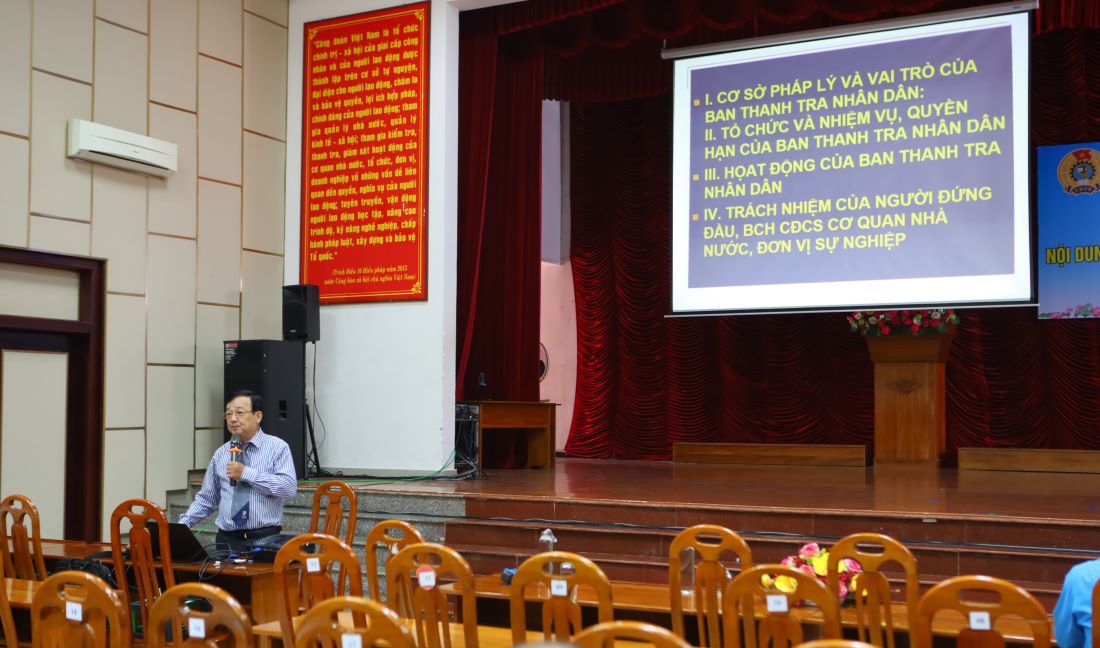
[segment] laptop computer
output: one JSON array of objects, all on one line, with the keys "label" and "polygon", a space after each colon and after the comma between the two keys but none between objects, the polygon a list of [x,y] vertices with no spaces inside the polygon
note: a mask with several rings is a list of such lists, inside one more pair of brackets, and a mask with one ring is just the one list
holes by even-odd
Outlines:
[{"label": "laptop computer", "polygon": [[[200,562],[210,557],[219,557],[208,551],[191,529],[182,523],[170,523],[168,525],[168,541],[171,558],[174,563],[184,564]],[[159,528],[155,522],[149,521],[147,525],[150,535],[154,560],[160,558],[160,549]]]}]

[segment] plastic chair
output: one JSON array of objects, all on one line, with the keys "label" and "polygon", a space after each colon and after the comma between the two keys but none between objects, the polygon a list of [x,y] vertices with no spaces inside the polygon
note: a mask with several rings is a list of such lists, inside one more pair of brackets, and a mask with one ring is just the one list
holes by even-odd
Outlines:
[{"label": "plastic chair", "polygon": [[[144,632],[147,648],[188,647],[202,646],[209,648],[250,648],[252,644],[251,622],[246,611],[233,597],[218,587],[200,583],[185,583],[166,590],[150,609],[148,627]],[[207,602],[211,609],[207,611],[197,609],[196,598]],[[227,643],[225,639],[232,639],[232,643]]]},{"label": "plastic chair", "polygon": [[[722,526],[703,524],[684,529],[672,541],[669,551],[669,583],[673,632],[679,637],[685,638],[683,607],[683,592],[690,588],[695,607],[699,641],[699,646],[720,645],[721,611],[720,596],[729,579],[727,570],[721,559],[724,554],[731,553],[737,557],[742,570],[753,567],[751,551],[747,544],[737,533]],[[693,549],[692,558],[694,562],[694,582],[690,584],[682,583],[683,566],[682,559],[687,549]]]},{"label": "plastic chair", "polygon": [[[526,594],[535,594],[528,591],[528,585],[537,584],[542,605],[542,627],[545,640],[569,642],[572,635],[580,631],[582,626],[581,609],[576,600],[576,590],[579,585],[586,585],[596,590],[598,623],[613,621],[613,608],[611,588],[605,573],[591,560],[574,553],[556,551],[538,554],[524,561],[518,568],[509,587],[511,629],[514,644],[526,643]],[[571,563],[574,572],[568,574],[550,573],[551,567],[558,572],[564,563]]]},{"label": "plastic chair", "polygon": [[887,648],[895,648],[895,641],[890,583],[881,570],[884,564],[895,563],[902,568],[905,574],[905,597],[910,633],[913,626],[913,617],[919,597],[919,575],[916,557],[902,543],[888,536],[874,533],[857,533],[842,538],[830,549],[827,567],[827,588],[834,594],[839,592],[839,568],[841,559],[851,559],[860,563],[862,571],[852,582],[851,587],[855,601],[858,637],[860,641]]},{"label": "plastic chair", "polygon": [[33,597],[31,612],[32,644],[33,648],[69,648],[73,646],[105,648],[129,648],[131,639],[128,617],[122,597],[101,579],[85,572],[75,571],[64,571],[47,578]]},{"label": "plastic chair", "polygon": [[391,648],[416,648],[412,636],[404,626],[396,613],[377,602],[362,597],[342,596],[323,601],[306,613],[302,619],[293,645],[287,640],[287,646],[292,645],[296,648],[314,648],[319,644],[327,646],[341,646],[343,635],[358,635],[364,648],[382,643]]},{"label": "plastic chair", "polygon": [[[320,484],[314,494],[309,533],[321,533],[342,539],[349,546],[353,544],[356,529],[357,497],[353,489],[344,481],[334,480]],[[347,523],[344,527],[345,514],[347,518]],[[344,532],[340,534],[343,526]]]},{"label": "plastic chair", "polygon": [[[958,635],[954,644],[960,648],[986,648],[1005,645],[1005,640],[996,629],[997,620],[1004,615],[1021,617],[1029,626],[1033,635],[1032,645],[1036,648],[1049,648],[1051,634],[1050,619],[1044,608],[1032,595],[1011,582],[988,576],[969,575],[950,578],[929,589],[919,600],[914,618],[915,626],[912,631],[914,648],[932,648],[932,624],[937,613],[944,610],[959,612],[968,622]],[[982,595],[982,600],[962,599],[963,592],[973,592]],[[1000,599],[995,602],[988,601],[988,595],[996,595]]]},{"label": "plastic chair", "polygon": [[[113,564],[119,589],[127,606],[134,601],[128,600],[130,589],[127,566],[131,566],[136,588],[142,629],[148,625],[148,609],[164,591],[176,585],[169,544],[168,522],[163,510],[153,502],[142,499],[130,499],[121,503],[114,509],[111,519],[111,541]],[[157,572],[157,564],[153,557],[152,540],[146,524],[151,521],[158,525],[160,563],[163,586]],[[123,555],[122,520],[130,521],[129,538],[129,564]]]},{"label": "plastic chair", "polygon": [[[724,647],[729,648],[757,648],[793,646],[804,642],[803,629],[800,621],[791,615],[791,611],[805,600],[820,607],[823,619],[822,638],[841,639],[837,600],[817,578],[802,571],[778,565],[762,565],[744,571],[729,583],[724,591],[723,610]],[[793,580],[794,591],[786,593],[765,585],[762,579],[765,575],[774,579],[783,575]],[[756,606],[766,602],[765,608],[757,620]]]},{"label": "plastic chair", "polygon": [[629,640],[633,643],[653,645],[657,648],[690,648],[691,645],[668,629],[651,624],[634,621],[611,621],[593,626],[582,631],[572,638],[573,643],[584,648],[613,648],[617,639]]},{"label": "plastic chair", "polygon": [[41,543],[40,518],[37,507],[29,497],[17,493],[0,500],[0,553],[3,571],[6,577],[38,581],[44,581],[48,575],[45,567]]},{"label": "plastic chair", "polygon": [[[426,542],[421,534],[410,524],[404,521],[395,519],[389,519],[377,523],[370,530],[365,541],[365,562],[367,574],[367,584],[370,596],[373,600],[381,602],[382,598],[380,588],[377,551],[380,546],[384,546],[386,551],[386,562],[400,550],[412,544]],[[395,536],[394,531],[400,534]]]},{"label": "plastic chair", "polygon": [[[297,536],[286,543],[276,555],[274,566],[276,598],[280,626],[285,646],[294,644],[295,633],[293,619],[304,610],[308,611],[323,601],[345,594],[361,597],[363,593],[362,574],[359,562],[350,546],[331,536],[312,533]],[[346,574],[346,579],[335,578],[340,573]]]},{"label": "plastic chair", "polygon": [[[461,619],[464,631],[464,648],[478,648],[476,605],[476,590],[472,571],[466,560],[454,550],[438,544],[418,543],[407,546],[391,557],[386,568],[387,592],[387,605],[401,616],[413,619],[417,645],[421,648],[451,648],[448,598],[438,587],[444,580],[457,581],[461,589]],[[432,572],[430,578],[420,576],[428,571]]]}]

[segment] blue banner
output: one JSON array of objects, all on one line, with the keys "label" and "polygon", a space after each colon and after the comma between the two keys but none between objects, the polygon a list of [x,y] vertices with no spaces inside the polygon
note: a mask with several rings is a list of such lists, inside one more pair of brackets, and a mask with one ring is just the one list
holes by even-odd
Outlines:
[{"label": "blue banner", "polygon": [[1037,148],[1038,244],[1038,277],[1039,319],[1100,318],[1100,142],[1041,147]]}]

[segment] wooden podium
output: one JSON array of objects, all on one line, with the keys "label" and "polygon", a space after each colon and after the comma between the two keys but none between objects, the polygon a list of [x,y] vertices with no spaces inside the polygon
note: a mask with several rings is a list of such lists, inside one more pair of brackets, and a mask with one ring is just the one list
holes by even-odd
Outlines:
[{"label": "wooden podium", "polygon": [[874,363],[875,462],[938,463],[940,456],[946,449],[945,432],[945,363],[955,330],[951,328],[941,334],[903,335],[865,338],[871,359]]},{"label": "wooden podium", "polygon": [[484,467],[483,461],[484,429],[513,429],[525,432],[523,437],[524,447],[522,458],[524,468],[553,469],[555,457],[555,418],[557,403],[547,402],[493,401],[475,401],[467,403],[478,407],[477,450],[478,467]]}]

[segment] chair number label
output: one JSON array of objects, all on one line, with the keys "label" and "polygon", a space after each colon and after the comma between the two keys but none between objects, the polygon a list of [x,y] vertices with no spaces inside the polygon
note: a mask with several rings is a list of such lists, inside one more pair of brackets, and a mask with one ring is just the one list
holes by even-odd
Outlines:
[{"label": "chair number label", "polygon": [[190,638],[198,638],[200,639],[205,638],[205,622],[203,618],[188,618],[188,634]]},{"label": "chair number label", "polygon": [[778,613],[785,613],[789,611],[788,600],[785,594],[770,594],[766,596],[766,607],[769,612]]},{"label": "chair number label", "polygon": [[75,602],[66,602],[65,607],[65,613],[66,619],[76,622],[83,622],[83,607],[81,603]]},{"label": "chair number label", "polygon": [[568,595],[568,586],[566,580],[556,579],[552,579],[550,590],[552,596],[564,597]]},{"label": "chair number label", "polygon": [[416,574],[419,587],[425,590],[432,590],[436,585],[436,572],[430,567],[425,565],[418,568]]},{"label": "chair number label", "polygon": [[307,572],[312,573],[321,572],[320,559],[316,557],[310,557],[306,559],[306,566]]},{"label": "chair number label", "polygon": [[362,637],[357,634],[346,633],[341,635],[341,648],[362,648]]},{"label": "chair number label", "polygon": [[973,630],[991,630],[991,622],[989,613],[984,611],[971,611],[969,614],[969,627]]}]

